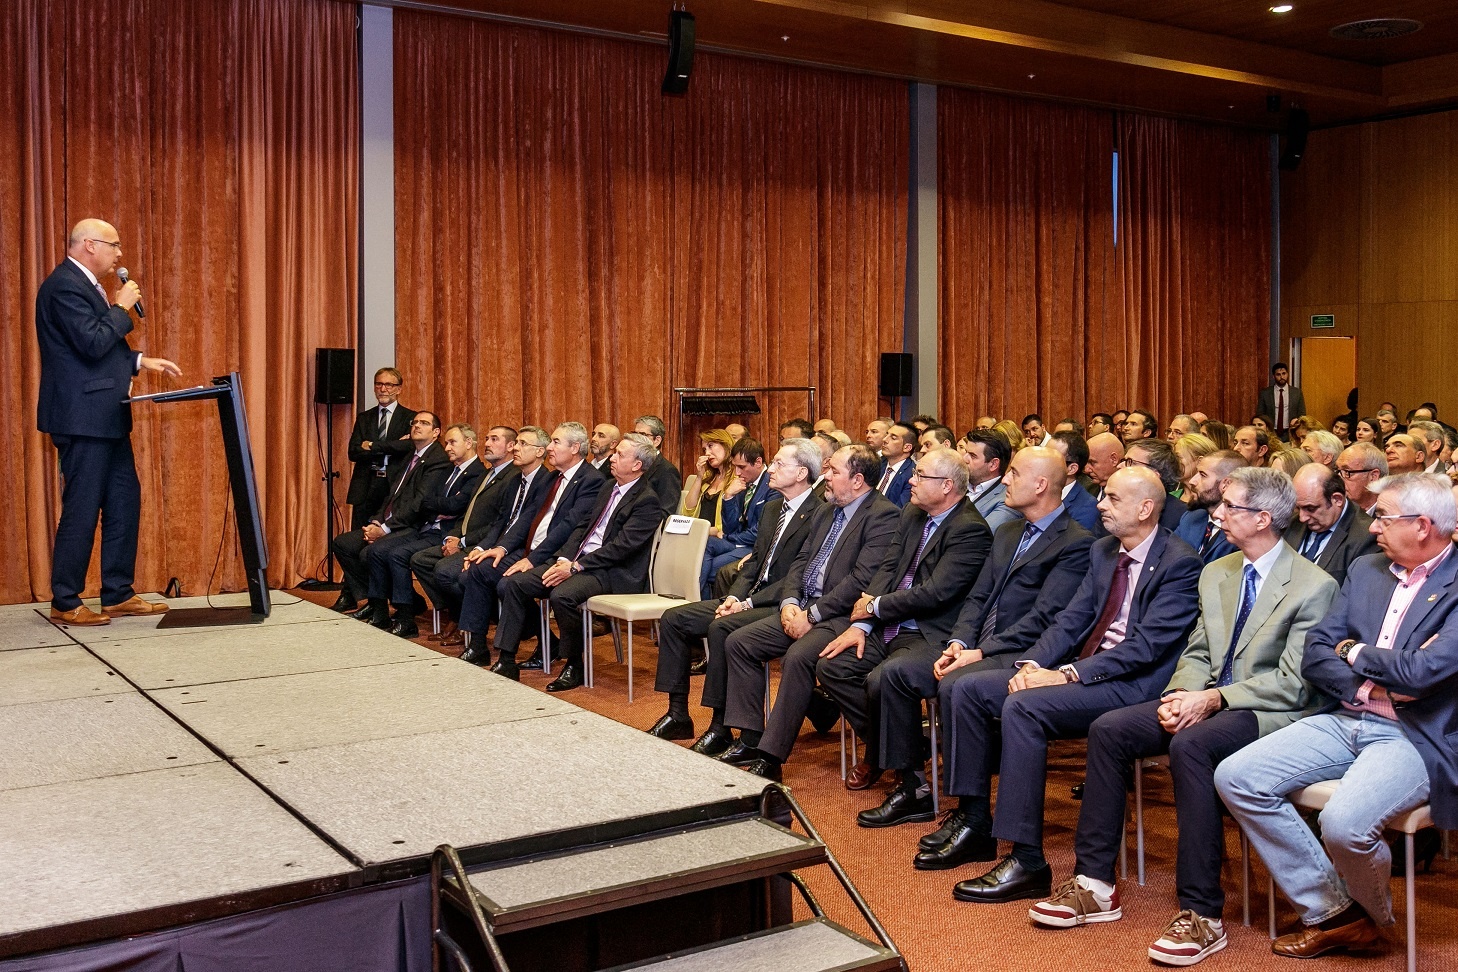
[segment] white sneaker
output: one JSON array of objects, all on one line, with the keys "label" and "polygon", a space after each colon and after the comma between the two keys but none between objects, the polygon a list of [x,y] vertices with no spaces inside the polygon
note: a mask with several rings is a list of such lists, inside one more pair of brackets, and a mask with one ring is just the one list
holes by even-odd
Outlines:
[{"label": "white sneaker", "polygon": [[1116,887],[1107,898],[1096,892],[1089,886],[1088,879],[1082,876],[1074,876],[1059,886],[1050,898],[1039,902],[1029,909],[1029,917],[1036,923],[1047,927],[1066,928],[1090,923],[1109,922],[1121,919],[1122,913]]},{"label": "white sneaker", "polygon": [[1210,955],[1224,948],[1227,943],[1227,937],[1221,920],[1205,918],[1189,910],[1179,912],[1164,932],[1148,950],[1149,957],[1159,963],[1176,966],[1190,966],[1198,963]]}]

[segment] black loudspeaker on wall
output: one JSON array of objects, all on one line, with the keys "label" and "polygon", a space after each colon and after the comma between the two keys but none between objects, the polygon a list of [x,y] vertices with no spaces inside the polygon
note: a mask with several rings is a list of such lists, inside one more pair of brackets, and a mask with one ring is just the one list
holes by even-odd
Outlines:
[{"label": "black loudspeaker on wall", "polygon": [[662,93],[666,95],[683,95],[687,91],[692,70],[695,45],[695,20],[692,14],[685,10],[674,10],[670,12],[668,65],[662,84]]},{"label": "black loudspeaker on wall", "polygon": [[1278,165],[1281,170],[1294,171],[1300,166],[1306,150],[1309,122],[1308,111],[1297,108],[1291,111],[1288,117],[1283,146]]},{"label": "black loudspeaker on wall", "polygon": [[883,398],[909,397],[912,393],[912,377],[913,355],[909,353],[882,353],[880,357],[880,372],[879,395]]},{"label": "black loudspeaker on wall", "polygon": [[316,348],[315,390],[314,403],[328,405],[348,405],[354,403],[355,355],[354,349]]}]

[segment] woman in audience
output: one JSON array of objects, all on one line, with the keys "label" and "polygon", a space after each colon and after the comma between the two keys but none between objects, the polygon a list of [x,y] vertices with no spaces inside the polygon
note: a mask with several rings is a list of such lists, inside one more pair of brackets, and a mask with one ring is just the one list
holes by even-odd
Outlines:
[{"label": "woman in audience", "polygon": [[1283,444],[1282,448],[1272,454],[1269,463],[1270,467],[1277,469],[1289,476],[1293,476],[1298,468],[1312,462],[1311,457],[1304,451]]},{"label": "woman in audience", "polygon": [[1188,434],[1178,438],[1172,446],[1180,465],[1180,481],[1186,487],[1182,495],[1187,503],[1192,502],[1196,497],[1195,491],[1190,488],[1190,481],[1196,470],[1196,465],[1200,459],[1217,451],[1215,442],[1202,434]]},{"label": "woman in audience", "polygon": [[1354,441],[1361,442],[1377,443],[1380,437],[1379,424],[1375,418],[1365,417],[1357,421],[1353,437]]},{"label": "woman in audience", "polygon": [[1008,419],[1003,419],[994,426],[994,430],[1003,434],[1008,440],[1014,454],[1021,450],[1026,444],[1021,428],[1014,422]]},{"label": "woman in audience", "polygon": [[1352,444],[1350,424],[1349,418],[1345,415],[1336,417],[1331,423],[1330,430],[1342,444],[1344,448]]},{"label": "woman in audience", "polygon": [[1298,416],[1291,424],[1290,433],[1290,442],[1293,447],[1299,448],[1303,439],[1309,432],[1326,430],[1324,425],[1314,418],[1308,415]]},{"label": "woman in audience", "polygon": [[685,497],[683,513],[706,520],[712,524],[713,535],[722,537],[722,517],[724,500],[732,494],[731,488],[737,480],[729,455],[734,443],[725,429],[713,429],[700,434],[704,452],[696,462],[697,474]]},{"label": "woman in audience", "polygon": [[1273,429],[1274,422],[1270,417],[1262,414],[1257,414],[1249,421],[1251,426],[1266,432],[1270,436],[1275,437]]},{"label": "woman in audience", "polygon": [[1229,426],[1222,422],[1214,419],[1208,419],[1200,425],[1201,434],[1213,442],[1218,450],[1230,450],[1233,431]]}]

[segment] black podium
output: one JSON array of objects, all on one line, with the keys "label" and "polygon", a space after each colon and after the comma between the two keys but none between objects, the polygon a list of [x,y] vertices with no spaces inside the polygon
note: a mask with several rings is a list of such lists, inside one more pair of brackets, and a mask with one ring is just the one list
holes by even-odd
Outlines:
[{"label": "black podium", "polygon": [[248,608],[202,608],[173,610],[164,615],[157,626],[164,628],[259,623],[268,616],[271,609],[266,577],[268,554],[262,529],[248,426],[239,373],[216,377],[208,385],[131,397],[128,402],[175,402],[208,399],[217,400],[225,455],[227,460],[237,536],[241,547],[248,587],[250,604]]}]

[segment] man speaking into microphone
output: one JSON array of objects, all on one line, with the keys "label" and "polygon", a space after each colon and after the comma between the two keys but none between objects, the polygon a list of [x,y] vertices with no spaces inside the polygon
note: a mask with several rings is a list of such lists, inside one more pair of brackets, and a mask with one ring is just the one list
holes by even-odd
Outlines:
[{"label": "man speaking into microphone", "polygon": [[[68,625],[105,625],[114,616],[161,614],[167,606],[144,601],[133,590],[140,512],[140,490],[130,439],[132,420],[127,398],[132,377],[144,369],[178,377],[182,370],[170,360],[146,356],[132,349],[125,337],[134,327],[129,311],[140,310],[140,287],[127,279],[110,302],[100,281],[119,265],[123,247],[116,229],[100,219],[83,219],[69,234],[66,257],[40,286],[37,297],[36,324],[42,365],[36,427],[50,436],[58,451],[63,482],[62,507],[53,550],[51,619]],[[101,614],[94,613],[81,603],[98,517],[101,521]]]}]

